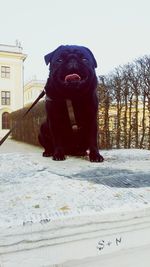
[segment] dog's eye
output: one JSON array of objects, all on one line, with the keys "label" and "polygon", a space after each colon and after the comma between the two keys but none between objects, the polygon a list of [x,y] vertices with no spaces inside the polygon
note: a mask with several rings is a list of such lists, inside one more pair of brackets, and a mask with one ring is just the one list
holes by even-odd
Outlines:
[{"label": "dog's eye", "polygon": [[88,59],[84,57],[82,59],[83,62],[88,62]]},{"label": "dog's eye", "polygon": [[63,59],[62,58],[58,58],[57,61],[59,63],[63,62]]}]

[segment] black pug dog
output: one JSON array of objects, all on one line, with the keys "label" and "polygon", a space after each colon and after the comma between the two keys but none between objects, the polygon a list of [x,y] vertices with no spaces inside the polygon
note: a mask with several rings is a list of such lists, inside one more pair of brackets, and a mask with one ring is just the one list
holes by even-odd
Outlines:
[{"label": "black pug dog", "polygon": [[[46,106],[47,120],[41,126],[39,137],[39,142],[44,148],[43,156],[52,156],[54,160],[65,160],[65,155],[85,156],[88,150],[89,152],[89,158],[91,162],[102,162],[104,159],[99,153],[97,141],[97,121],[98,101],[96,89],[97,87],[97,78],[95,72],[97,65],[96,61],[91,51],[87,47],[72,45],[61,45],[54,51],[45,56],[45,61],[47,65],[50,64],[50,74],[45,88],[46,96]],[[71,100],[75,121],[73,126],[69,109],[67,105],[67,99]]]}]

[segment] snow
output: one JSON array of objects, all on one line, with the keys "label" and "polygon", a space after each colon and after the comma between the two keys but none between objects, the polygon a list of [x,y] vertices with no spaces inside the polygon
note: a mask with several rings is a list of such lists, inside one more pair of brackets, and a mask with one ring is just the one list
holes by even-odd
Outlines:
[{"label": "snow", "polygon": [[88,266],[123,266],[128,267],[133,266],[140,267],[144,261],[145,267],[149,267],[150,231],[150,151],[144,150],[129,149],[113,150],[105,150],[100,152],[106,160],[102,163],[92,163],[86,158],[81,158],[69,157],[64,161],[54,161],[50,158],[43,158],[41,148],[14,141],[8,139],[0,148],[0,256],[0,266],[7,267],[42,267],[65,266],[63,267]]},{"label": "snow", "polygon": [[47,223],[51,221],[88,216],[99,214],[144,210],[150,208],[150,151],[146,150],[127,149],[115,150],[104,150],[100,152],[106,160],[102,163],[90,163],[88,159],[82,158],[69,157],[64,161],[59,162],[54,161],[50,158],[42,158],[42,148],[26,145],[12,140],[8,140],[0,148],[0,218],[0,229],[9,227],[30,225]]}]

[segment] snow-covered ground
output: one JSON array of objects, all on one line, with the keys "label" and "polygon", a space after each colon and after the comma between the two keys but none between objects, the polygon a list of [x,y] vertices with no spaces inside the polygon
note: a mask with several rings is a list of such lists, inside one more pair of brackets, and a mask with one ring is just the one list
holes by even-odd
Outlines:
[{"label": "snow-covered ground", "polygon": [[[50,158],[43,158],[41,148],[28,145],[11,140],[7,140],[0,148],[0,249],[5,242],[6,247],[11,244],[12,240],[8,240],[7,233],[11,234],[15,229],[25,229],[19,231],[25,231],[26,227],[32,227],[33,231],[40,229],[46,225],[49,227],[52,225],[62,227],[62,224],[72,222],[76,224],[83,222],[88,224],[89,222],[99,220],[105,221],[109,217],[111,221],[120,214],[128,217],[135,218],[145,217],[147,211],[149,215],[150,205],[150,151],[130,149],[100,151],[106,160],[102,163],[90,163],[88,159],[82,158],[69,157],[64,161],[59,162],[54,161]],[[54,266],[52,265],[36,265],[39,266]],[[4,247],[1,252],[5,251]],[[60,265],[63,266],[71,266],[69,265]]]},{"label": "snow-covered ground", "polygon": [[14,224],[24,224],[30,222],[37,222],[43,220],[49,220],[64,216],[72,216],[88,214],[100,212],[111,212],[117,210],[144,208],[150,205],[150,151],[144,150],[110,150],[101,152],[105,159],[104,163],[90,163],[87,159],[79,158],[69,157],[64,161],[60,162],[54,161],[50,158],[44,158],[41,156],[42,148],[31,146],[13,141],[8,140],[9,146],[8,152],[4,153],[5,147],[1,147],[2,151],[0,157],[0,211],[1,217],[0,222],[0,226],[6,225],[11,226]]}]

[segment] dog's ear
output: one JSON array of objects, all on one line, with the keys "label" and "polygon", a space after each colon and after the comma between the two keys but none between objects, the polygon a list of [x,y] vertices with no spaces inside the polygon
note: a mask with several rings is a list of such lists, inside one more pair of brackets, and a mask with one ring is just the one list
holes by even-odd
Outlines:
[{"label": "dog's ear", "polygon": [[94,64],[94,67],[97,68],[97,62],[93,54],[92,55],[93,60]]},{"label": "dog's ear", "polygon": [[60,46],[56,49],[50,53],[44,56],[44,59],[47,66],[50,62],[51,63],[52,58],[56,51],[62,47],[62,45]]},{"label": "dog's ear", "polygon": [[47,66],[49,63],[50,63],[54,52],[52,52],[44,56],[45,62]]},{"label": "dog's ear", "polygon": [[85,47],[88,52],[92,58],[93,62],[95,68],[97,68],[97,62],[93,54],[89,48]]}]

